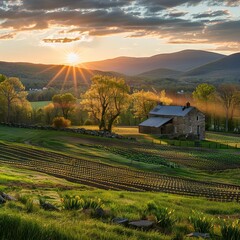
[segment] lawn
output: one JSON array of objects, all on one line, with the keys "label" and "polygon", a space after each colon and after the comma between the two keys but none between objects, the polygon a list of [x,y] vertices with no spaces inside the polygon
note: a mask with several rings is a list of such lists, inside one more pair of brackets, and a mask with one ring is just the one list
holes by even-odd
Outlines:
[{"label": "lawn", "polygon": [[[13,202],[8,202],[4,205],[0,205],[0,239],[18,240],[33,239],[45,239],[46,235],[51,236],[51,239],[66,239],[70,240],[75,239],[127,239],[134,240],[155,239],[169,240],[178,235],[184,235],[194,231],[193,225],[187,220],[196,213],[201,213],[214,224],[214,234],[220,236],[220,224],[225,218],[229,222],[236,220],[240,217],[240,205],[236,203],[210,202],[202,198],[182,196],[170,194],[145,192],[141,193],[137,192],[134,193],[125,191],[108,191],[91,188],[34,171],[19,169],[5,165],[1,165],[0,170],[1,174],[0,189],[15,197],[20,200]],[[130,220],[136,220],[142,218],[144,210],[149,203],[154,204],[162,209],[167,208],[174,212],[172,217],[176,220],[172,231],[166,233],[162,230],[158,228],[148,231],[143,231],[137,230],[112,223],[112,218],[117,217],[127,218]],[[91,214],[91,212],[84,210],[64,210],[62,200],[66,195],[71,196],[78,196],[83,199],[93,199],[100,198],[103,204],[102,207],[107,214],[105,218],[99,218]],[[38,197],[46,198],[46,201],[58,207],[61,211],[46,211],[39,207]],[[32,202],[31,208],[28,202]]]}]

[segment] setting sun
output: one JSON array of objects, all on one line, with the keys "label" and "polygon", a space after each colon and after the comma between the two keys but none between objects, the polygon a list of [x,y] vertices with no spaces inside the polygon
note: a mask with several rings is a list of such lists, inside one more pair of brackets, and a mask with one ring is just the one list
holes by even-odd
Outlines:
[{"label": "setting sun", "polygon": [[75,65],[79,63],[80,59],[79,55],[76,53],[72,52],[68,54],[67,57],[67,63],[71,65]]}]

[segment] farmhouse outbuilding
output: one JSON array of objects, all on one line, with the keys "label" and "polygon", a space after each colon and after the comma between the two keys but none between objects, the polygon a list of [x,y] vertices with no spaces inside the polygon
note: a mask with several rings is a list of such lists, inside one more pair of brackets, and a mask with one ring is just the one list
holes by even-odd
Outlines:
[{"label": "farmhouse outbuilding", "polygon": [[190,103],[187,103],[186,106],[174,106],[158,105],[153,109],[149,113],[149,118],[143,122],[139,124],[139,132],[142,133],[154,134],[165,135],[169,137],[180,137],[178,136],[187,137],[194,137],[200,139],[204,139],[205,135],[205,115],[196,108],[191,106],[190,107]]}]

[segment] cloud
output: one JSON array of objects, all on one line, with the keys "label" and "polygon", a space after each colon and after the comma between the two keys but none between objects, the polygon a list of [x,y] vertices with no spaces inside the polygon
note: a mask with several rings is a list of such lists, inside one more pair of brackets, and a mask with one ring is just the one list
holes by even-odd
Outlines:
[{"label": "cloud", "polygon": [[204,18],[212,18],[221,16],[225,16],[230,15],[230,12],[227,10],[220,10],[216,11],[210,11],[203,13],[195,14],[194,13],[193,18],[197,19]]},{"label": "cloud", "polygon": [[[240,0],[154,0],[83,0],[79,1],[73,0],[22,0],[0,1],[0,30],[9,31],[9,30],[18,32],[38,30],[45,31],[57,27],[58,35],[45,36],[42,41],[46,43],[67,43],[81,41],[79,35],[84,34],[90,36],[105,36],[115,34],[124,33],[129,37],[135,37],[154,36],[167,39],[171,44],[209,42],[209,43],[222,42],[239,42],[240,24],[238,20],[233,21],[229,11],[225,9],[224,10],[210,11],[193,15],[192,17],[184,11],[180,11],[177,7],[182,5],[189,6],[195,6],[200,3],[204,3],[208,5],[235,6],[240,5]],[[58,31],[60,27],[63,31]],[[13,37],[16,35],[9,35]]]},{"label": "cloud", "polygon": [[16,33],[10,33],[6,34],[0,35],[0,40],[6,40],[13,39],[16,35]]},{"label": "cloud", "polygon": [[68,43],[78,41],[82,38],[79,37],[75,38],[70,38],[64,37],[66,38],[55,38],[55,39],[53,38],[49,39],[51,38],[46,38],[42,40],[43,42],[48,43]]}]

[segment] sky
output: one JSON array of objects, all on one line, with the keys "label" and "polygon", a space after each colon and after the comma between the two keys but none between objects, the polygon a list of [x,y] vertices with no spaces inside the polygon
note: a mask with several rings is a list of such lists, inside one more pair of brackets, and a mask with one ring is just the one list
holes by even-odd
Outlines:
[{"label": "sky", "polygon": [[69,63],[69,54],[75,53],[76,61],[85,62],[112,58],[122,56],[142,57],[179,51],[186,49],[196,49],[216,52],[228,55],[240,51],[240,0],[50,0],[0,0],[0,61],[64,64]]}]

